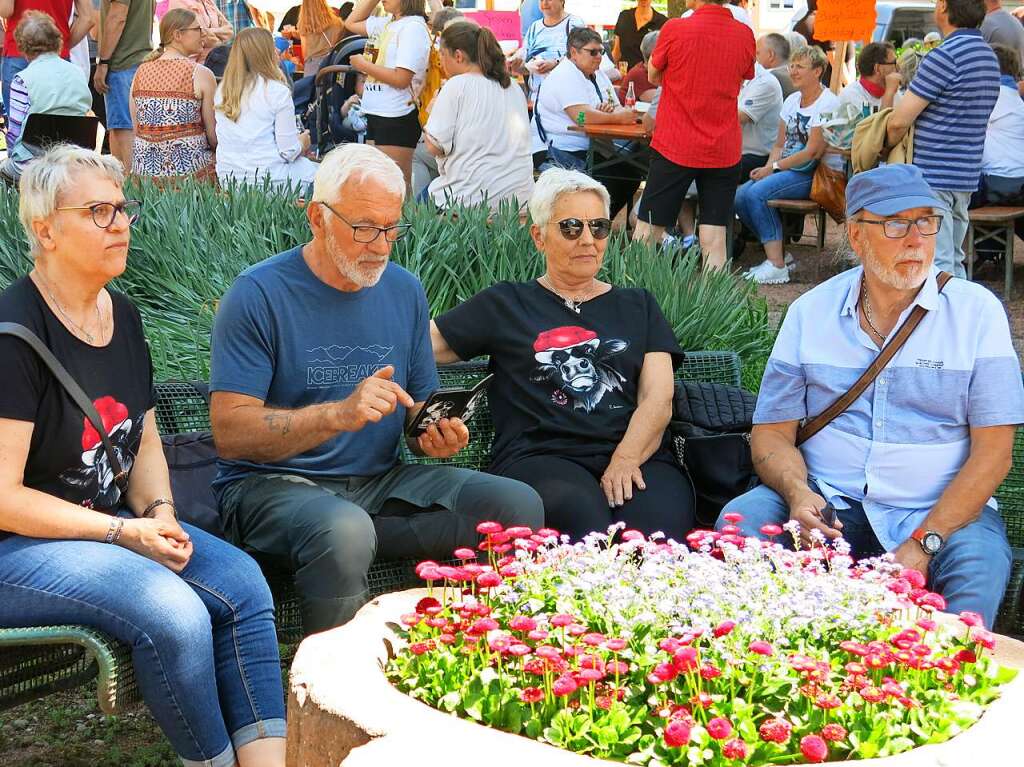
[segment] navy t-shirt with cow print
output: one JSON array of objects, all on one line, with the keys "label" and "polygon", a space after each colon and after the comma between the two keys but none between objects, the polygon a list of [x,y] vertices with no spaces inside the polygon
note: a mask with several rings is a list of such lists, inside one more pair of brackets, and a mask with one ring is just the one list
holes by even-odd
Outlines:
[{"label": "navy t-shirt with cow print", "polygon": [[488,354],[490,370],[496,374],[488,393],[496,434],[491,470],[500,473],[521,457],[556,454],[571,457],[610,457],[624,435],[636,407],[640,372],[647,352],[671,353],[674,367],[682,362],[682,352],[655,298],[647,290],[616,287],[582,304],[578,314],[554,293],[533,281],[524,283],[498,283],[435,319],[439,331],[453,351],[463,360]]},{"label": "navy t-shirt with cow print", "polygon": [[[98,433],[28,344],[12,336],[0,335],[0,363],[4,370],[0,396],[0,417],[34,423],[24,474],[24,485],[85,507],[103,511],[116,510],[122,501]],[[125,296],[110,290],[115,328],[110,343],[96,348],[76,338],[55,316],[31,279],[25,277],[11,284],[0,296],[0,322],[16,322],[34,332],[70,373],[95,405],[124,469],[130,471],[138,454],[145,414],[154,405],[151,361],[139,313]]]}]

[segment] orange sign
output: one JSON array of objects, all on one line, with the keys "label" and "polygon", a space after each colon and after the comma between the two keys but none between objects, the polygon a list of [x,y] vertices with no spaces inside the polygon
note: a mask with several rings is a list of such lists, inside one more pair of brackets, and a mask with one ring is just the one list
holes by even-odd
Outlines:
[{"label": "orange sign", "polygon": [[814,23],[814,35],[816,39],[836,41],[871,41],[876,22],[875,0],[819,0]]}]

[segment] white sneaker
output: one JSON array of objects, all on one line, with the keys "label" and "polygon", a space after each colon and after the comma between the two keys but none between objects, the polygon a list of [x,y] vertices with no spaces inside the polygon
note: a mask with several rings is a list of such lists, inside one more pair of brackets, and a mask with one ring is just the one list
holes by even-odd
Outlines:
[{"label": "white sneaker", "polygon": [[790,282],[790,275],[789,270],[785,267],[777,267],[767,260],[745,273],[744,277],[752,280],[760,284],[784,284]]},{"label": "white sneaker", "polygon": [[796,266],[794,257],[791,253],[787,251],[784,255],[784,264],[791,274]]}]

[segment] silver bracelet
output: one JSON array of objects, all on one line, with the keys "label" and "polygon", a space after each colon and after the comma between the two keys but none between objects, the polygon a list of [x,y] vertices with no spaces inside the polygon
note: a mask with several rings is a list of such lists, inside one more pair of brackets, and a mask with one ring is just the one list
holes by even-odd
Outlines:
[{"label": "silver bracelet", "polygon": [[176,507],[172,500],[165,498],[158,498],[151,502],[145,509],[142,515],[143,518],[152,518],[154,515],[157,508],[162,505],[167,505],[171,507],[173,515],[176,521],[177,519]]},{"label": "silver bracelet", "polygon": [[105,543],[110,544],[114,544],[118,539],[124,524],[124,519],[113,515],[108,530],[105,537]]}]

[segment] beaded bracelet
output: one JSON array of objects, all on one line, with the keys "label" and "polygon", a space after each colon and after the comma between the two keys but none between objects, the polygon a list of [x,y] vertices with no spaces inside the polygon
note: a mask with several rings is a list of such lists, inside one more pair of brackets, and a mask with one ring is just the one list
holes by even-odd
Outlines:
[{"label": "beaded bracelet", "polygon": [[149,518],[154,517],[155,509],[162,505],[167,505],[171,507],[173,515],[176,521],[178,519],[176,511],[176,507],[172,500],[164,498],[158,498],[151,502],[145,509],[142,515],[143,518]]},{"label": "beaded bracelet", "polygon": [[113,537],[112,543],[116,545],[121,535],[124,525],[124,518],[118,518],[119,523]]},{"label": "beaded bracelet", "polygon": [[116,543],[121,533],[124,523],[124,519],[114,516],[111,520],[105,539],[105,543],[110,544]]}]

